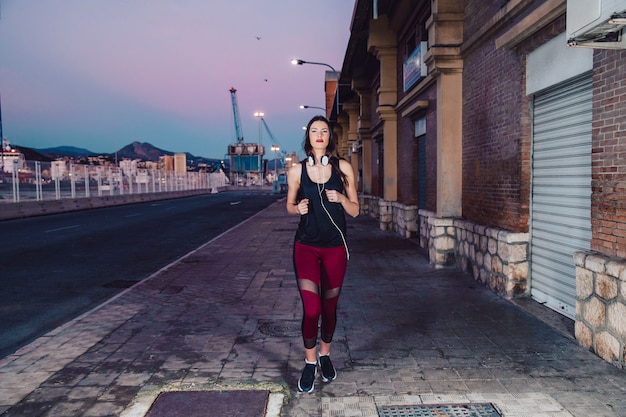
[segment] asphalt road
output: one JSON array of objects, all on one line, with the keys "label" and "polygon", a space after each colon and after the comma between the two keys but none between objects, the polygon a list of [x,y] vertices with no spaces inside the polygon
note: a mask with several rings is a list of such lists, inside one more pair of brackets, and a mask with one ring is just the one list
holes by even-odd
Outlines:
[{"label": "asphalt road", "polygon": [[91,210],[17,220],[0,221],[0,358],[4,357],[49,331],[91,309],[243,221],[282,197],[266,192],[232,192]]}]

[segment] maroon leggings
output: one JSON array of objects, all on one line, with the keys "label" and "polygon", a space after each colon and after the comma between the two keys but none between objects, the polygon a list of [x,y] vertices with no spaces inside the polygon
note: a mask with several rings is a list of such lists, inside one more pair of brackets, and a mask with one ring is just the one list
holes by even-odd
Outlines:
[{"label": "maroon leggings", "polygon": [[346,250],[344,246],[329,248],[321,248],[306,245],[296,242],[294,246],[294,268],[303,305],[302,334],[305,348],[310,349],[315,347],[317,343],[318,325],[321,316],[321,340],[327,343],[331,342],[335,331],[337,319],[336,314],[339,296],[345,275],[347,263]]}]

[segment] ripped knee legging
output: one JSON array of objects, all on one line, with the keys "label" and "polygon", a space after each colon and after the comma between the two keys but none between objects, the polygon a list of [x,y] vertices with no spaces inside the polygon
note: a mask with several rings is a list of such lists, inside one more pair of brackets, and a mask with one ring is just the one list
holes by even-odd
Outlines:
[{"label": "ripped knee legging", "polygon": [[331,342],[335,331],[337,319],[336,314],[339,297],[345,274],[347,263],[346,251],[344,246],[329,248],[321,248],[306,245],[296,242],[294,246],[294,267],[303,306],[302,333],[305,348],[310,349],[315,347],[317,342],[318,326],[321,316],[321,340],[327,343]]}]

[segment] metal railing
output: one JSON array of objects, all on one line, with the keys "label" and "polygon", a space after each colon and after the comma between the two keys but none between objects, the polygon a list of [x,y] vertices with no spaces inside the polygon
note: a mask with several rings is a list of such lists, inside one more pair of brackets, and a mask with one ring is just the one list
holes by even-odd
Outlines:
[{"label": "metal railing", "polygon": [[230,182],[224,173],[177,172],[161,170],[138,169],[126,170],[119,167],[76,164],[63,161],[44,162],[34,161],[17,161],[0,171],[0,203],[14,203],[25,201],[60,200],[58,199],[132,194],[169,192],[206,189],[216,191],[218,187],[226,186]]}]

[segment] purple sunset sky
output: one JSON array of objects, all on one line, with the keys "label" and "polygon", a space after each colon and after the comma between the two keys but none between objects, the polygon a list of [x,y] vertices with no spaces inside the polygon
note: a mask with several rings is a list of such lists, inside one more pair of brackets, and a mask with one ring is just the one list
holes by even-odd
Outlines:
[{"label": "purple sunset sky", "polygon": [[[245,142],[258,142],[258,125],[254,112],[263,111],[268,125],[283,150],[301,152],[304,124],[320,110],[300,110],[299,104],[324,107],[324,65],[290,65],[291,58],[327,63],[340,71],[348,40],[354,0],[230,0],[222,1],[188,0],[0,0],[0,95],[4,136],[14,145],[36,148],[73,146],[109,154],[134,141],[149,142],[160,149],[222,159],[228,146],[236,141],[229,88],[235,86]],[[263,130],[262,141],[269,158],[270,138]]]}]

